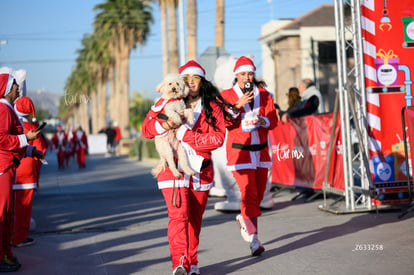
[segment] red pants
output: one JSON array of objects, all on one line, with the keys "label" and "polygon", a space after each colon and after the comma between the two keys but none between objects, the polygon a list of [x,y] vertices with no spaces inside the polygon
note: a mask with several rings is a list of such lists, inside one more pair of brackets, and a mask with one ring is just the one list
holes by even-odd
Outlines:
[{"label": "red pants", "polygon": [[[197,265],[198,261],[197,252],[199,244],[199,236],[201,231],[202,217],[207,203],[209,191],[194,191],[191,183],[189,188],[164,188],[162,191],[168,210],[169,221],[168,226],[168,237],[173,271],[178,265],[183,264],[185,268],[189,271],[191,265]],[[172,203],[175,196],[175,205]]]},{"label": "red pants", "polygon": [[80,167],[84,167],[85,165],[85,160],[86,150],[84,148],[80,148],[77,152],[77,158],[78,166]]},{"label": "red pants", "polygon": [[64,168],[65,166],[65,152],[61,151],[59,152],[57,152],[58,168]]},{"label": "red pants", "polygon": [[250,169],[246,169],[233,171],[233,175],[240,189],[241,195],[241,213],[244,219],[257,217],[261,215],[260,204],[263,198],[267,183],[268,175],[268,168],[257,168],[257,170]]},{"label": "red pants", "polygon": [[0,263],[6,255],[8,259],[13,259],[13,254],[11,248],[12,229],[13,207],[13,197],[12,186],[15,181],[16,172],[14,168],[9,168],[4,174],[0,175]]},{"label": "red pants", "polygon": [[13,229],[12,244],[15,246],[19,244],[23,241],[28,238],[28,232],[30,228],[30,222],[32,210],[32,205],[33,195],[34,189],[24,189],[22,190],[14,190],[14,196],[15,194],[14,201],[15,205],[14,212],[14,222]]}]

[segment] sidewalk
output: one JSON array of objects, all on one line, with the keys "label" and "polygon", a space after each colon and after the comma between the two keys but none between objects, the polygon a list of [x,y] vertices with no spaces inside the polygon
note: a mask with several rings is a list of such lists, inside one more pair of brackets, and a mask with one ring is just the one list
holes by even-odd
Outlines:
[{"label": "sidewalk", "polygon": [[[20,248],[14,248],[14,252],[23,266],[16,274],[29,275],[82,275],[171,274],[171,268],[167,236],[167,212],[161,193],[157,188],[155,180],[149,172],[154,163],[139,162],[122,157],[88,156],[86,169],[79,170],[74,160],[66,171],[58,171],[54,152],[48,152],[47,159],[49,165],[42,168],[40,188],[35,194],[33,212],[37,225],[36,231],[29,234],[37,241],[34,245]],[[409,212],[403,219],[398,219],[399,212],[366,213],[343,215],[334,215],[317,209],[322,200],[305,203],[301,201],[290,201],[294,194],[286,191],[274,195],[275,205],[272,211],[264,211],[259,220],[259,236],[266,249],[261,257],[251,257],[248,245],[242,239],[235,219],[236,213],[222,213],[214,210],[214,203],[225,199],[211,197],[205,212],[199,251],[199,265],[203,275],[232,274],[316,274],[320,275],[363,274],[387,275],[392,274],[413,274],[414,262],[414,212]]]}]

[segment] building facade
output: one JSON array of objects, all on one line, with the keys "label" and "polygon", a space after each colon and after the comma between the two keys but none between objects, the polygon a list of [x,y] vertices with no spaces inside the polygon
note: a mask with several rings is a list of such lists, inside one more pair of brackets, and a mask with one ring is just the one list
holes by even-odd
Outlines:
[{"label": "building facade", "polygon": [[330,4],[325,4],[296,19],[284,19],[270,22],[262,26],[262,36],[258,39],[262,46],[262,62],[263,78],[268,85],[269,91],[273,92],[275,101],[280,105],[282,109],[287,109],[287,104],[286,94],[290,87],[298,87],[300,80],[306,78],[312,79],[320,90],[324,98],[325,110],[332,112],[333,110],[337,85],[336,42],[334,5]]}]

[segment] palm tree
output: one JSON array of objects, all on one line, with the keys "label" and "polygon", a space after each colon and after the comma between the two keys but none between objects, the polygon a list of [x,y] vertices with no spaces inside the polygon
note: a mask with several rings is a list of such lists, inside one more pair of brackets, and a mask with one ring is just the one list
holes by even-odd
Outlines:
[{"label": "palm tree", "polygon": [[186,13],[187,23],[187,60],[196,60],[197,58],[197,1],[195,0],[187,0],[187,9]]},{"label": "palm tree", "polygon": [[168,42],[167,21],[167,13],[166,0],[159,0],[161,25],[161,30],[162,50],[162,56],[163,72],[163,76],[166,76],[169,72],[169,65],[168,46]]},{"label": "palm tree", "polygon": [[123,132],[125,132],[125,136],[129,136],[129,112],[128,108],[129,94],[129,58],[132,49],[136,47],[137,43],[144,45],[150,30],[150,25],[153,21],[150,7],[147,1],[133,0],[125,0],[121,1],[113,0],[107,0],[106,2],[96,5],[94,9],[97,13],[94,24],[95,26],[95,31],[111,31],[111,39],[112,55],[114,59],[114,72],[116,93],[118,94],[119,103],[116,106],[110,105],[117,109],[113,112],[119,116],[118,122]]},{"label": "palm tree", "polygon": [[87,62],[85,62],[84,55],[85,51],[81,51],[81,53],[77,60],[76,66],[66,81],[65,86],[65,94],[61,101],[59,108],[59,114],[62,120],[66,122],[71,122],[71,124],[80,123],[87,133],[89,128],[88,126],[89,116],[87,111],[88,97],[89,91],[94,89],[94,85]]},{"label": "palm tree", "polygon": [[169,66],[170,72],[178,72],[179,64],[178,46],[177,31],[177,16],[176,12],[178,1],[176,0],[165,0],[167,1],[168,11],[168,34],[169,56]]}]

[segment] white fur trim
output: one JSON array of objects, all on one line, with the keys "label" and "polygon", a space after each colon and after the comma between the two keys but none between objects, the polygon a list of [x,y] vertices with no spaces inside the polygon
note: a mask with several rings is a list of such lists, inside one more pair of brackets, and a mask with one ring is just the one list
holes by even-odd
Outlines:
[{"label": "white fur trim", "polygon": [[29,116],[30,113],[25,113],[19,112],[16,108],[16,104],[14,107],[16,114],[20,117],[25,117]]},{"label": "white fur trim", "polygon": [[175,186],[176,187],[189,187],[189,183],[182,179],[178,179],[180,180],[174,180],[158,181],[158,188],[160,189],[167,188],[171,188]]},{"label": "white fur trim", "polygon": [[13,83],[15,79],[14,78],[10,73],[8,79],[6,87],[6,89],[3,96],[4,97],[8,94],[10,93]]},{"label": "white fur trim", "polygon": [[198,75],[204,77],[205,77],[205,75],[202,69],[201,69],[197,67],[189,67],[185,69],[181,72],[181,75],[193,74]]},{"label": "white fur trim", "polygon": [[28,142],[25,134],[20,134],[22,135],[18,135],[19,140],[20,144],[20,148],[23,148],[28,145]]},{"label": "white fur trim", "polygon": [[227,166],[227,170],[232,171],[247,169],[256,169],[257,167],[264,168],[271,168],[272,166],[272,162],[268,162],[268,161],[266,162],[260,162],[256,165],[254,165],[251,163],[244,163],[240,164],[230,165]]},{"label": "white fur trim", "polygon": [[240,114],[241,113],[239,109],[238,111],[236,108],[229,108],[228,111],[229,115],[230,113],[234,119],[238,117]]},{"label": "white fur trim", "polygon": [[166,134],[167,130],[166,129],[162,127],[161,123],[158,121],[156,121],[155,124],[155,128],[158,134],[161,135]]},{"label": "white fur trim", "polygon": [[188,128],[187,126],[183,125],[181,125],[178,129],[176,133],[176,135],[177,139],[181,141],[182,140],[184,135]]},{"label": "white fur trim", "polygon": [[[182,187],[189,188],[189,181],[181,179],[177,180],[173,180],[159,181],[158,184],[158,188],[161,189],[165,188]],[[194,190],[198,191],[207,191],[211,189],[214,185],[212,181],[211,183],[205,184],[200,184],[200,188]]]},{"label": "white fur trim", "polygon": [[268,118],[266,117],[260,117],[265,120],[266,124],[265,122],[265,125],[261,126],[264,128],[268,128],[270,126],[270,122]]},{"label": "white fur trim", "polygon": [[239,66],[234,73],[235,74],[237,74],[241,72],[255,72],[254,66],[250,65],[241,65],[243,66]]},{"label": "white fur trim", "polygon": [[14,79],[15,78],[17,83],[19,86],[23,86],[23,85],[26,79],[27,75],[27,74],[26,70],[22,69],[20,69],[13,72]]},{"label": "white fur trim", "polygon": [[[155,112],[159,112],[164,108],[168,101],[168,99],[159,98],[155,101],[157,102],[150,108]],[[160,101],[159,105],[155,105],[159,102]]]},{"label": "white fur trim", "polygon": [[22,184],[13,184],[12,187],[13,190],[21,190],[36,189],[37,187],[37,183],[26,183]]}]

